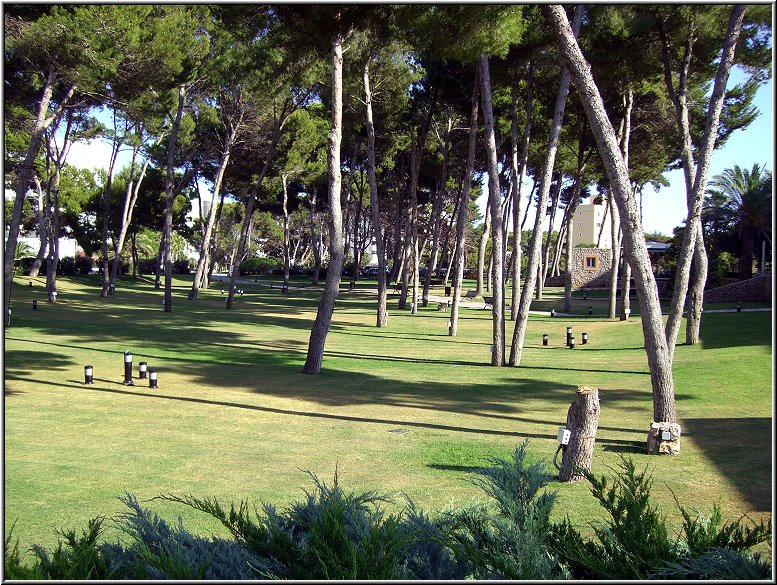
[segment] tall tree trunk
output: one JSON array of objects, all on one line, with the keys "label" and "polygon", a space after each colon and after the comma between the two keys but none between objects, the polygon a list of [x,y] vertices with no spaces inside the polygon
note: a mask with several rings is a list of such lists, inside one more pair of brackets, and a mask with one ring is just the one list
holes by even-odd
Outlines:
[{"label": "tall tree trunk", "polygon": [[223,197],[221,193],[222,183],[231,154],[231,149],[236,137],[237,125],[234,125],[225,137],[221,159],[215,176],[211,202],[200,248],[198,261],[193,281],[191,293],[191,300],[197,300],[199,289],[207,266],[214,226],[216,225],[216,217],[223,203]]},{"label": "tall tree trunk", "polygon": [[533,110],[533,61],[529,60],[527,67],[526,121],[522,140],[520,161],[517,155],[517,127],[518,123],[517,114],[517,82],[513,87],[513,108],[512,123],[513,161],[512,166],[514,171],[513,182],[513,243],[511,303],[510,320],[514,321],[517,319],[521,288],[520,284],[521,276],[522,239],[521,234],[523,224],[519,227],[522,191],[524,183],[528,161],[528,152],[530,141]]},{"label": "tall tree trunk", "polygon": [[[537,278],[542,240],[542,226],[543,214],[547,204],[564,113],[567,98],[570,84],[570,73],[565,67],[562,72],[559,89],[557,96],[548,147],[542,176],[540,180],[539,195],[534,228],[530,242],[527,262],[526,277],[520,299],[518,314],[513,334],[509,363],[512,366],[520,365],[530,306]],[[579,29],[583,13],[583,5],[578,5],[575,11],[574,24],[574,36]]]},{"label": "tall tree trunk", "polygon": [[49,241],[49,233],[47,217],[45,210],[45,203],[43,190],[38,177],[34,175],[33,179],[36,187],[38,207],[37,213],[38,217],[38,227],[40,243],[38,252],[30,270],[30,277],[37,277],[39,273],[40,267],[46,255]]},{"label": "tall tree trunk", "polygon": [[165,238],[164,245],[164,312],[172,312],[172,230],[173,206],[176,194],[174,182],[174,173],[175,155],[177,148],[177,138],[187,94],[186,87],[182,85],[178,87],[178,105],[176,115],[171,128],[167,158],[164,234]]},{"label": "tall tree trunk", "polygon": [[[703,137],[698,149],[699,156],[694,168],[693,159],[693,151],[690,144],[690,126],[685,99],[686,94],[684,84],[689,67],[690,54],[685,62],[679,94],[673,91],[671,72],[669,70],[669,42],[662,27],[660,31],[664,50],[665,80],[671,98],[675,105],[682,143],[682,159],[686,180],[688,211],[686,226],[691,226],[685,231],[679,255],[672,301],[665,331],[671,359],[673,355],[683,313],[685,300],[689,285],[690,264],[695,253],[698,229],[694,228],[700,220],[709,167],[716,140],[720,116],[726,95],[726,88],[746,8],[744,5],[733,5],[732,10],[707,112]],[[688,43],[689,54],[692,40]]]},{"label": "tall tree trunk", "polygon": [[303,369],[305,374],[318,374],[321,368],[326,338],[330,327],[336,299],[339,292],[339,287],[344,260],[344,245],[341,200],[340,152],[342,132],[342,67],[343,63],[342,48],[343,38],[338,35],[332,43],[332,110],[331,127],[328,139],[328,170],[330,225],[330,257],[324,290],[319,304],[316,318],[312,328],[308,346],[307,357]]},{"label": "tall tree trunk", "polygon": [[492,351],[491,366],[504,366],[505,324],[504,297],[504,275],[503,220],[501,206],[501,191],[497,166],[498,162],[497,158],[491,90],[490,71],[488,59],[485,55],[481,55],[480,60],[483,109],[486,137],[486,147],[488,160],[489,194],[492,222],[492,276],[493,280],[492,325]]},{"label": "tall tree trunk", "polygon": [[317,198],[317,187],[313,186],[311,191],[310,202],[310,221],[311,243],[313,249],[314,261],[314,269],[312,279],[312,284],[317,287],[319,283],[319,275],[322,261],[321,256],[321,244],[315,228],[315,222]]},{"label": "tall tree trunk", "polygon": [[10,307],[11,289],[13,280],[15,256],[22,216],[23,204],[34,173],[34,165],[40,149],[45,131],[59,114],[72,97],[76,90],[76,86],[72,85],[60,102],[55,112],[47,116],[56,77],[56,73],[50,69],[42,89],[35,122],[32,130],[30,142],[23,164],[19,170],[16,191],[6,242],[4,262],[4,312],[8,320],[5,322],[10,323]]},{"label": "tall tree trunk", "polygon": [[380,202],[377,191],[375,148],[375,133],[372,108],[369,72],[369,58],[365,63],[363,78],[366,112],[366,124],[368,151],[368,177],[370,196],[371,213],[376,249],[378,268],[378,295],[376,327],[386,327],[388,323],[386,268],[386,260],[380,213]]},{"label": "tall tree trunk", "polygon": [[661,309],[657,289],[634,199],[630,197],[631,187],[628,171],[590,68],[580,50],[562,7],[557,5],[542,5],[540,9],[554,34],[564,62],[571,72],[599,150],[621,217],[625,248],[635,267],[634,276],[641,303],[641,314],[647,359],[650,371],[653,394],[653,421],[674,423],[676,419],[674,389],[671,365],[671,356],[662,328]]},{"label": "tall tree trunk", "polygon": [[282,200],[283,222],[283,261],[284,265],[283,272],[283,291],[287,292],[289,283],[290,265],[290,247],[289,224],[288,199],[287,180],[287,174],[281,174],[282,186]]},{"label": "tall tree trunk", "polygon": [[[629,154],[631,123],[631,114],[633,106],[633,92],[631,88],[628,88],[624,95],[623,135],[620,140],[624,163],[627,169],[629,168]],[[631,272],[630,260],[625,249],[623,251],[622,282],[622,318],[628,322],[631,311],[630,302]],[[633,198],[633,191],[628,196]]]},{"label": "tall tree trunk", "polygon": [[694,271],[688,293],[688,305],[686,327],[686,344],[693,345],[699,342],[700,327],[704,290],[706,283],[708,268],[708,260],[705,247],[701,222],[697,223],[698,230],[696,246],[693,262]]},{"label": "tall tree trunk", "polygon": [[491,209],[491,201],[489,197],[486,206],[483,231],[480,237],[478,246],[477,267],[477,274],[476,295],[482,295],[484,290],[484,278],[486,253],[488,240],[490,236],[492,216]]},{"label": "tall tree trunk", "polygon": [[401,287],[400,296],[398,302],[398,309],[402,310],[406,308],[407,298],[412,292],[410,285],[412,276],[413,246],[414,243],[412,235],[413,233],[411,228],[413,215],[412,208],[409,204],[405,212],[405,221],[404,240],[402,248],[402,262],[400,275],[401,283]]},{"label": "tall tree trunk", "polygon": [[[551,197],[551,211],[548,220],[548,224],[547,237],[544,243],[539,270],[538,281],[535,293],[535,298],[539,300],[542,299],[543,291],[549,267],[550,250],[553,244],[553,240],[552,236],[556,213],[557,212],[563,178],[559,174],[557,185],[553,191]],[[555,244],[558,245],[558,238]]]},{"label": "tall tree trunk", "polygon": [[114,111],[114,135],[112,143],[111,153],[107,171],[107,179],[103,191],[102,238],[101,251],[102,277],[101,298],[113,293],[110,287],[111,279],[110,264],[108,255],[109,251],[110,229],[111,200],[110,193],[112,186],[115,165],[122,142],[118,135],[117,122],[117,115]]},{"label": "tall tree trunk", "polygon": [[422,295],[422,304],[424,307],[428,306],[428,298],[432,275],[437,268],[442,212],[446,198],[447,190],[449,147],[450,136],[453,126],[453,118],[451,113],[448,118],[443,150],[443,157],[440,183],[433,203],[431,220],[432,226],[432,246],[427,266],[427,272],[425,276]]},{"label": "tall tree trunk", "polygon": [[247,201],[236,254],[233,258],[233,264],[231,269],[229,289],[225,307],[230,310],[233,305],[237,279],[240,274],[240,264],[250,248],[249,236],[253,225],[254,207],[259,189],[269,169],[284,125],[291,112],[284,111],[275,121],[272,137],[262,169],[258,178],[252,188]]},{"label": "tall tree trunk", "polygon": [[455,336],[457,332],[458,316],[463,278],[464,265],[466,257],[466,235],[470,202],[471,182],[474,166],[478,120],[480,81],[480,68],[479,65],[476,69],[472,95],[468,147],[467,164],[463,184],[460,195],[457,223],[457,233],[455,241],[454,262],[455,270],[449,328],[449,336]]},{"label": "tall tree trunk", "polygon": [[[571,313],[572,309],[572,272],[571,268],[572,260],[572,237],[574,216],[579,203],[580,194],[582,190],[584,174],[587,161],[584,157],[584,136],[582,130],[579,137],[578,150],[578,166],[572,195],[568,205],[565,224],[566,228],[565,246],[565,250],[567,261],[567,267],[565,273],[565,305],[564,312]],[[560,233],[558,249],[560,249],[561,237]]]},{"label": "tall tree trunk", "polygon": [[[619,224],[620,217],[617,206],[611,202],[611,238],[612,242],[611,257],[611,266],[608,305],[608,317],[612,319],[616,318],[617,304],[617,297],[619,270],[619,266],[621,261],[621,240]],[[610,194],[611,200],[614,196]]]}]

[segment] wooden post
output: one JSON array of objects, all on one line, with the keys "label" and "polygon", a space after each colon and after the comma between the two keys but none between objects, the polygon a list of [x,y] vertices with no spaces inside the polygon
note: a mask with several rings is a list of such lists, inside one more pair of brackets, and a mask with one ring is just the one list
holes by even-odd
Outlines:
[{"label": "wooden post", "polygon": [[593,455],[600,408],[598,393],[598,388],[587,386],[579,386],[576,393],[576,398],[570,407],[568,412],[566,426],[571,432],[569,443],[563,447],[562,462],[559,471],[559,480],[565,482],[574,482],[584,478],[580,470],[590,470]]}]

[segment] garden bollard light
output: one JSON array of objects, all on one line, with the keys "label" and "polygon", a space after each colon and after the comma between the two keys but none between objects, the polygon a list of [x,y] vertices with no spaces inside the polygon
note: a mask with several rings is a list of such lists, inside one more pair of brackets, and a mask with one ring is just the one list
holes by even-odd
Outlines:
[{"label": "garden bollard light", "polygon": [[550,317],[552,318],[555,317],[555,309],[551,309],[550,313]]},{"label": "garden bollard light", "polygon": [[574,349],[575,347],[575,338],[573,335],[569,340],[569,347],[570,349]]},{"label": "garden bollard light", "polygon": [[109,296],[113,296],[115,293],[115,283],[110,283],[109,285],[108,294]]},{"label": "garden bollard light", "polygon": [[128,351],[124,353],[124,384],[129,386],[134,384],[132,380],[132,364],[133,356],[131,352]]},{"label": "garden bollard light", "polygon": [[37,310],[37,301],[38,300],[34,299],[32,301],[32,308],[33,310]]},{"label": "garden bollard light", "polygon": [[571,326],[567,326],[566,331],[567,344],[569,347],[570,341],[570,340],[572,337],[572,328]]},{"label": "garden bollard light", "polygon": [[587,294],[584,294],[584,300],[587,300]]},{"label": "garden bollard light", "polygon": [[593,312],[592,308],[590,305],[588,308],[588,315],[591,316],[592,316]]},{"label": "garden bollard light", "polygon": [[33,287],[33,282],[31,281],[29,281],[28,285],[29,287]]},{"label": "garden bollard light", "polygon": [[542,339],[543,346],[547,346],[548,344],[549,337],[548,334],[543,334]]},{"label": "garden bollard light", "polygon": [[588,336],[587,333],[583,332],[582,335],[582,343],[583,345],[587,344],[588,340]]},{"label": "garden bollard light", "polygon": [[93,384],[93,366],[89,365],[85,365],[84,370],[85,384]]},{"label": "garden bollard light", "polygon": [[736,311],[739,312],[741,312],[742,308],[742,304],[741,301],[737,301],[736,307]]},{"label": "garden bollard light", "polygon": [[147,362],[143,361],[139,362],[139,379],[146,379],[147,369]]},{"label": "garden bollard light", "polygon": [[156,369],[150,369],[149,372],[149,388],[158,388],[158,377]]}]

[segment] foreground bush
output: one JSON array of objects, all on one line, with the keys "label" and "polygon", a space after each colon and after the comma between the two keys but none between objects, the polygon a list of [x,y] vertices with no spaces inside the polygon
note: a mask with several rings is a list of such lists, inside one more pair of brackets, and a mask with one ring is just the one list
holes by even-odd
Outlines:
[{"label": "foreground bush", "polygon": [[180,518],[175,528],[139,504],[131,494],[120,499],[129,510],[114,520],[130,544],[98,542],[105,519],[92,519],[79,537],[75,532],[60,532],[64,539],[51,553],[35,545],[33,566],[25,566],[10,533],[5,540],[5,576],[11,579],[221,579],[385,579],[451,580],[456,579],[640,579],[644,578],[771,579],[771,563],[747,551],[760,543],[771,542],[770,522],[743,524],[744,517],[724,525],[718,505],[709,516],[692,515],[680,506],[684,522],[681,536],[670,538],[663,515],[649,502],[652,478],[625,459],[612,481],[587,474],[592,493],[609,516],[606,524],[595,528],[595,539],[585,539],[568,518],[557,524],[549,520],[557,495],[546,488],[553,479],[545,461],[528,464],[525,441],[508,461],[495,460],[472,480],[487,496],[458,508],[449,507],[434,518],[416,509],[411,500],[400,514],[387,514],[381,507],[389,498],[376,492],[357,493],[343,491],[336,473],[331,486],[311,474],[314,489],[282,512],[266,502],[255,507],[244,501],[224,507],[217,500],[175,495],[157,496],[165,500],[182,503],[217,518],[230,532],[232,539],[196,536],[186,531]]}]

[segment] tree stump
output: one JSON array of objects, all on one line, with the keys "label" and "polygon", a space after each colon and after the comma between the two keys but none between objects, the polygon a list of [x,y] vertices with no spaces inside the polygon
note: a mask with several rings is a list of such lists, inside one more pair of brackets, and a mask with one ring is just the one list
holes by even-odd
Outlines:
[{"label": "tree stump", "polygon": [[592,461],[600,409],[598,393],[598,388],[587,386],[579,386],[576,393],[576,398],[570,407],[567,415],[566,428],[570,430],[571,434],[568,445],[563,446],[562,461],[559,472],[559,481],[574,482],[583,479],[582,470],[590,470]]}]

